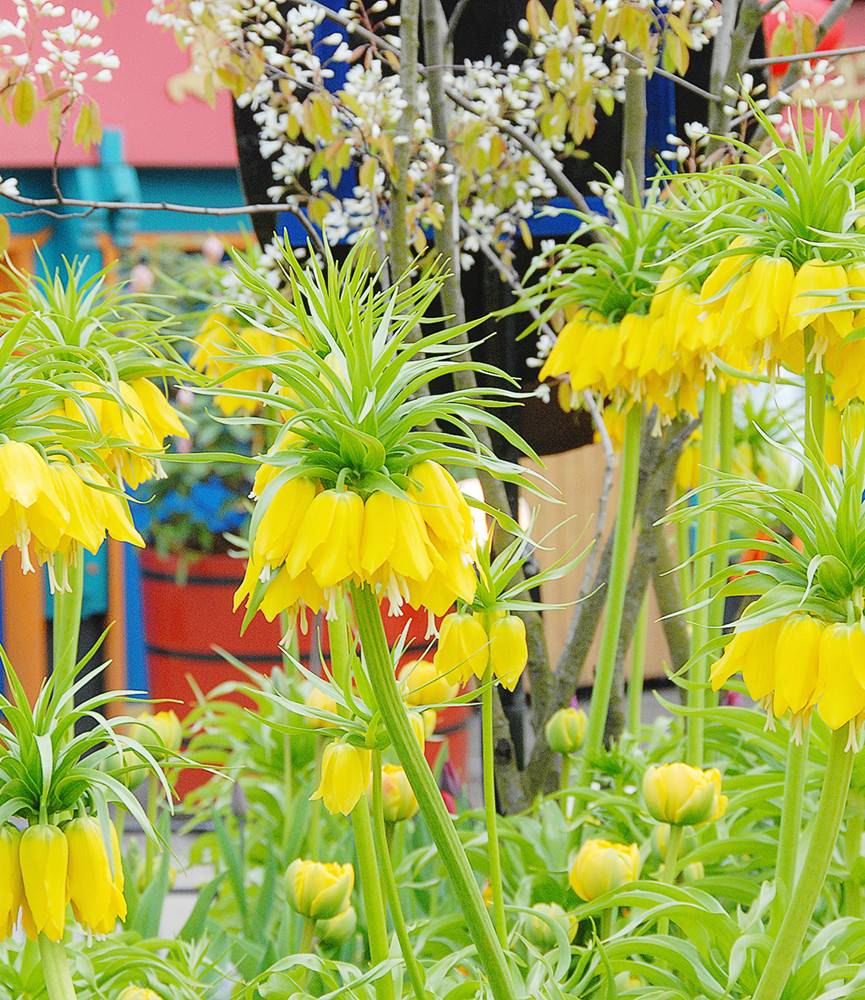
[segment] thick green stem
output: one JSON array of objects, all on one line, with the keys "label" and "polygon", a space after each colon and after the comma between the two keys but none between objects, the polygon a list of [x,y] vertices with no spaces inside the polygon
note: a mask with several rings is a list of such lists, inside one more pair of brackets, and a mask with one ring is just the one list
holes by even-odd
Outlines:
[{"label": "thick green stem", "polygon": [[69,691],[75,680],[83,594],[83,553],[79,552],[76,560],[70,560],[59,554],[55,556],[55,574],[59,582],[68,581],[68,590],[58,590],[54,599],[53,639],[53,667],[54,683],[62,701],[62,695]]},{"label": "thick green stem", "polygon": [[[668,884],[675,884],[678,872],[678,863],[684,836],[684,827],[670,824],[663,868],[660,874],[661,880]],[[669,918],[665,916],[658,921],[658,934],[667,935],[669,928]]]},{"label": "thick green stem", "polygon": [[298,953],[303,954],[311,953],[315,928],[315,921],[309,918],[304,918],[304,922],[301,940]]},{"label": "thick green stem", "polygon": [[490,887],[493,901],[493,915],[496,932],[502,945],[507,946],[507,932],[503,894],[501,864],[497,828],[493,726],[493,708],[494,682],[491,664],[487,669],[483,680],[482,705],[482,756],[484,800]]},{"label": "thick green stem", "polygon": [[845,726],[832,734],[828,759],[811,839],[798,882],[764,968],[753,1000],[779,1000],[798,956],[828,871],[843,816],[853,765],[853,754],[845,750],[849,726]]},{"label": "thick green stem", "polygon": [[384,883],[394,929],[401,949],[413,990],[417,1000],[425,1000],[425,979],[423,970],[413,950],[400,899],[392,862],[388,834],[383,809],[381,752],[376,750],[372,756],[372,790],[373,834],[380,872]]},{"label": "thick green stem", "polygon": [[[722,474],[729,474],[732,470],[735,430],[733,403],[734,399],[734,390],[730,384],[720,395],[719,420],[719,442],[718,471]],[[715,516],[715,543],[727,542],[730,532],[730,514],[724,509],[719,509]],[[712,628],[712,634],[718,634],[724,623],[724,598],[715,597],[710,608],[710,624]],[[718,557],[725,560],[725,555]]]},{"label": "thick green stem", "polygon": [[[373,833],[367,796],[363,795],[352,812],[352,820],[366,920],[371,961],[376,965],[389,959],[389,950],[385,906],[373,842]],[[378,977],[375,983],[377,1000],[394,1000],[395,996],[392,974]]]},{"label": "thick green stem", "polygon": [[[704,510],[698,514],[696,548],[698,555],[694,562],[693,590],[703,604],[693,612],[692,629],[692,658],[704,647],[711,637],[709,594],[704,587],[713,570],[711,555],[701,554],[712,544],[715,522],[714,513]],[[720,392],[717,380],[707,382],[704,393],[700,458],[701,466],[699,480],[701,505],[708,500],[718,456],[720,405]],[[691,685],[688,691],[688,707],[693,710],[705,709],[707,701],[709,657],[703,655],[694,659],[690,677]],[[704,738],[705,718],[698,713],[688,717],[687,760],[692,765],[702,767],[704,758]]]},{"label": "thick green stem", "polygon": [[865,817],[861,796],[857,795],[848,816],[845,840],[845,855],[848,871],[844,889],[845,915],[851,917],[861,918],[863,914],[862,897],[862,886],[856,870],[862,851],[862,838],[865,831]]},{"label": "thick green stem", "polygon": [[614,540],[611,559],[606,608],[596,673],[593,686],[582,761],[580,771],[580,785],[587,786],[593,761],[601,749],[613,681],[628,578],[629,557],[634,517],[639,470],[642,421],[642,407],[634,404],[627,413],[622,454],[622,466]]},{"label": "thick green stem", "polygon": [[69,968],[67,954],[63,943],[50,941],[44,934],[40,934],[38,940],[41,964],[48,1000],[76,1000],[76,995]]},{"label": "thick green stem", "polygon": [[634,738],[639,739],[641,726],[641,714],[648,628],[648,620],[649,614],[647,593],[644,597],[640,610],[633,639],[631,654],[631,666],[628,690],[627,713],[627,730]]},{"label": "thick green stem", "polygon": [[572,798],[569,793],[571,778],[572,757],[569,753],[562,756],[561,769],[561,775],[560,788],[564,794],[562,798],[562,807],[565,818],[570,819],[572,808]]},{"label": "thick green stem", "polygon": [[413,732],[398,688],[376,597],[370,589],[354,587],[353,594],[357,623],[371,682],[377,699],[377,705],[398,756],[416,796],[430,833],[453,886],[456,898],[477,951],[478,960],[486,973],[495,1000],[514,1000],[515,996],[506,959],[494,929],[470,864],[428,764]]},{"label": "thick green stem", "polygon": [[[147,780],[147,798],[146,809],[148,821],[154,830],[158,829],[159,786],[154,777],[150,776]],[[144,885],[148,887],[154,875],[156,858],[157,842],[154,837],[148,836],[145,840],[145,848]]]}]

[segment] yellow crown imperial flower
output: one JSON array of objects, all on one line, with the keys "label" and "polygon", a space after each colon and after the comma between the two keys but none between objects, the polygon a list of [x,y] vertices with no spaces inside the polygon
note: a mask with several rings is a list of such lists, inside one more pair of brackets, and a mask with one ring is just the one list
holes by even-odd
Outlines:
[{"label": "yellow crown imperial flower", "polygon": [[820,642],[817,686],[813,696],[819,715],[833,731],[865,712],[865,630],[860,622],[853,624],[828,624],[824,630]]},{"label": "yellow crown imperial flower", "polygon": [[412,818],[418,812],[418,804],[412,788],[402,767],[396,765],[386,764],[382,768],[382,794],[384,818],[388,823],[395,823]]},{"label": "yellow crown imperial flower", "polygon": [[333,741],[325,748],[322,758],[320,783],[310,800],[322,800],[329,812],[334,815],[338,814],[347,815],[353,810],[359,800],[368,790],[371,777],[371,752],[367,749],[358,747],[343,741]]},{"label": "yellow crown imperial flower", "polygon": [[483,677],[489,661],[489,638],[479,618],[468,613],[454,613],[447,615],[443,621],[440,630],[437,650],[434,656],[434,664],[440,675],[453,680],[468,681],[473,675],[479,679]]},{"label": "yellow crown imperial flower", "polygon": [[643,794],[651,816],[660,823],[683,826],[695,825],[717,819],[725,814],[728,799],[721,794],[721,776],[717,769],[703,770],[684,763],[678,762],[647,768],[643,781]]},{"label": "yellow crown imperial flower", "polygon": [[300,915],[313,920],[329,920],[349,908],[354,885],[354,869],[351,864],[325,863],[297,858],[288,867],[285,878],[286,897],[289,904]]},{"label": "yellow crown imperial flower", "polygon": [[0,554],[16,545],[20,553],[23,573],[34,571],[35,567],[30,556],[29,546],[32,537],[41,549],[48,552],[57,551],[69,522],[70,515],[59,494],[55,480],[48,464],[35,448],[28,444],[9,439],[0,445]]},{"label": "yellow crown imperial flower", "polygon": [[603,839],[594,839],[585,842],[578,852],[571,866],[569,874],[569,884],[576,894],[585,901],[589,902],[609,892],[638,878],[641,863],[639,847],[635,844],[614,843]]},{"label": "yellow crown imperial flower", "polygon": [[112,824],[108,823],[108,834],[111,856],[106,848],[105,834],[99,821],[92,817],[80,817],[69,822],[63,829],[68,848],[67,894],[76,918],[86,929],[102,934],[110,933],[118,921],[126,918],[126,905],[123,893],[123,873],[116,833]]},{"label": "yellow crown imperial flower", "polygon": [[17,923],[23,896],[23,885],[19,857],[20,831],[8,824],[0,828],[0,936],[8,939]]},{"label": "yellow crown imperial flower", "polygon": [[19,854],[24,894],[22,901],[22,923],[29,938],[36,939],[40,933],[55,942],[62,940],[65,928],[67,898],[66,891],[68,860],[68,845],[62,831],[57,826],[46,824],[30,825],[21,836]]},{"label": "yellow crown imperial flower", "polygon": [[[759,703],[764,703],[774,691],[776,674],[776,648],[785,619],[781,618],[766,624],[752,628],[737,629],[733,638],[726,647],[722,656],[712,668],[711,677],[712,689],[718,691],[736,672],[741,672],[750,697]],[[747,614],[739,623],[747,627]]]},{"label": "yellow crown imperial flower", "polygon": [[563,754],[573,754],[582,747],[588,718],[583,710],[572,706],[569,706],[556,711],[547,722],[545,728],[545,734],[548,745],[553,752]]},{"label": "yellow crown imperial flower", "polygon": [[818,678],[820,645],[825,625],[807,614],[796,614],[788,617],[780,630],[775,651],[775,687],[773,703],[773,712],[777,718],[789,710],[796,719],[804,721],[813,705]]},{"label": "yellow crown imperial flower", "polygon": [[424,660],[406,662],[400,669],[399,676],[400,685],[407,705],[414,707],[422,707],[445,704],[456,696],[458,689],[458,684],[450,678],[439,673],[435,663]]},{"label": "yellow crown imperial flower", "polygon": [[507,690],[513,691],[528,662],[528,654],[525,625],[522,619],[514,615],[508,614],[491,622],[489,630],[489,659],[494,675]]}]

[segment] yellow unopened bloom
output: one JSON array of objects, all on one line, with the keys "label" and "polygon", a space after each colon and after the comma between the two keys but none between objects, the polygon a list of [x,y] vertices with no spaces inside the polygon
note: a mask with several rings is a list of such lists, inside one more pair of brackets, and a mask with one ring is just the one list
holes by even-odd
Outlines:
[{"label": "yellow unopened bloom", "polygon": [[418,810],[418,804],[415,795],[402,767],[395,765],[385,764],[382,769],[382,794],[384,818],[387,822],[394,823],[412,818]]},{"label": "yellow unopened bloom", "polygon": [[145,712],[138,716],[137,723],[133,728],[131,737],[148,746],[152,746],[155,740],[166,749],[175,753],[180,750],[182,743],[182,725],[176,713],[172,709],[153,713]]},{"label": "yellow unopened bloom", "polygon": [[545,728],[545,734],[548,744],[553,752],[564,754],[571,754],[577,752],[583,744],[587,722],[586,713],[581,709],[570,706],[558,710],[549,719]]},{"label": "yellow unopened bloom", "polygon": [[522,930],[527,939],[537,948],[542,951],[548,951],[555,947],[558,941],[554,928],[554,924],[560,926],[569,940],[573,940],[577,931],[578,923],[570,917],[561,906],[555,903],[536,903],[531,907],[532,913],[524,915],[522,919]]},{"label": "yellow unopened bloom", "polygon": [[61,941],[64,933],[67,899],[66,892],[68,853],[66,838],[57,826],[45,824],[29,826],[21,836],[19,854],[24,894],[22,902],[22,923],[29,938],[36,939],[41,932],[51,941]]},{"label": "yellow unopened bloom", "polygon": [[454,613],[447,616],[442,623],[439,635],[438,647],[434,659],[435,666],[440,675],[453,681],[458,680],[465,682],[473,675],[480,679],[484,676],[489,660],[489,639],[481,622],[474,616],[464,613]]},{"label": "yellow unopened bloom", "polygon": [[[338,714],[338,706],[336,701],[327,693],[314,686],[310,685],[304,696],[304,701],[307,706],[336,715]],[[310,715],[305,717],[307,725],[312,728],[321,729],[332,728],[337,722],[327,719],[323,719],[314,715]]]},{"label": "yellow unopened bloom", "polygon": [[[737,630],[732,640],[726,647],[722,656],[714,665],[711,672],[711,682],[713,690],[718,691],[736,672],[741,672],[750,697],[760,703],[775,690],[776,668],[775,654],[779,636],[786,620],[782,618],[752,629]],[[747,616],[741,620],[740,624],[747,624]]]},{"label": "yellow unopened bloom", "polygon": [[130,985],[124,988],[117,996],[116,1000],[163,1000],[160,996],[152,990],[146,987]]},{"label": "yellow unopened bloom", "polygon": [[717,769],[703,770],[680,762],[648,767],[643,780],[643,793],[649,813],[659,822],[682,826],[698,824],[717,819],[724,815],[728,800],[721,793],[721,776]]},{"label": "yellow unopened bloom", "polygon": [[20,831],[10,825],[4,825],[0,830],[0,937],[5,938],[10,936],[17,922],[23,896],[23,885],[19,859]]},{"label": "yellow unopened bloom", "polygon": [[459,684],[447,676],[439,674],[436,664],[425,660],[407,662],[399,671],[399,681],[407,704],[414,707],[445,704],[456,696]]},{"label": "yellow unopened bloom", "polygon": [[311,800],[322,800],[330,813],[348,815],[368,788],[371,776],[371,751],[343,741],[332,741],[325,749],[322,759],[320,784],[317,789],[311,796]]},{"label": "yellow unopened bloom", "polygon": [[503,686],[509,691],[513,691],[527,664],[528,656],[525,625],[522,619],[514,615],[509,614],[492,622],[489,629],[489,657],[493,672]]},{"label": "yellow unopened bloom", "polygon": [[828,624],[823,631],[819,648],[819,662],[817,686],[813,699],[817,704],[818,714],[831,729],[836,730],[865,711],[865,633],[861,623],[851,624]]},{"label": "yellow unopened bloom", "polygon": [[820,644],[825,624],[805,614],[795,614],[786,619],[779,633],[775,653],[775,688],[773,706],[773,713],[779,717],[789,709],[794,716],[804,713],[812,704],[818,678]]},{"label": "yellow unopened bloom", "polygon": [[639,847],[635,844],[620,844],[601,839],[594,839],[584,843],[578,852],[570,868],[569,883],[574,892],[584,901],[589,902],[613,890],[638,878],[641,865]]},{"label": "yellow unopened bloom", "polygon": [[424,750],[427,734],[427,727],[422,713],[415,711],[410,711],[408,715],[409,722],[421,750]]},{"label": "yellow unopened bloom", "polygon": [[108,834],[112,855],[110,859],[101,825],[94,817],[82,817],[73,820],[64,827],[68,850],[67,894],[77,920],[87,929],[101,934],[110,933],[114,928],[118,919],[126,919],[126,905],[123,893],[123,876],[114,824],[109,824]]},{"label": "yellow unopened bloom", "polygon": [[309,919],[324,920],[334,917],[349,908],[354,882],[354,870],[352,864],[324,863],[296,858],[288,867],[285,878],[287,902],[296,912]]},{"label": "yellow unopened bloom", "polygon": [[344,910],[332,917],[318,920],[315,925],[315,935],[322,944],[329,946],[335,946],[342,945],[353,937],[357,928],[357,914],[353,906],[349,905]]},{"label": "yellow unopened bloom", "polygon": [[307,507],[286,562],[286,568],[290,576],[295,578],[308,568],[319,587],[325,590],[347,582],[360,571],[360,551],[364,506],[360,496],[350,491],[325,490],[317,495]]}]

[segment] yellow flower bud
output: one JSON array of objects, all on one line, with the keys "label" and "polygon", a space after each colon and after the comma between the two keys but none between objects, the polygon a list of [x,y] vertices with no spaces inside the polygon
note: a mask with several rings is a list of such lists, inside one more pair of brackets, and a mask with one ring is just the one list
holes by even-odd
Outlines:
[{"label": "yellow flower bud", "polygon": [[458,686],[455,678],[440,675],[434,663],[424,660],[405,663],[399,671],[400,686],[407,704],[413,707],[422,707],[445,704],[457,696]]},{"label": "yellow flower bud", "polygon": [[162,997],[149,988],[135,985],[131,985],[124,988],[117,996],[116,1000],[162,1000]]},{"label": "yellow flower bud", "polygon": [[395,765],[385,764],[382,769],[382,796],[384,817],[387,822],[394,823],[409,819],[415,815],[418,810],[418,804],[412,788],[402,767]]},{"label": "yellow flower bud", "polygon": [[773,706],[773,713],[780,718],[788,709],[795,715],[801,713],[812,704],[818,678],[820,643],[824,629],[823,623],[805,614],[795,614],[786,620],[779,633],[775,654],[775,688]]},{"label": "yellow flower bud", "polygon": [[424,710],[421,714],[424,725],[425,739],[427,740],[431,739],[435,732],[438,720],[438,712],[434,709],[431,708]]},{"label": "yellow flower bud", "polygon": [[483,625],[472,614],[454,613],[447,616],[442,623],[439,636],[438,648],[434,658],[434,662],[437,672],[452,682],[459,680],[466,682],[473,675],[480,679],[484,676],[489,660],[489,640]]},{"label": "yellow flower bud", "polygon": [[636,844],[624,844],[614,843],[601,839],[593,839],[583,844],[572,863],[569,876],[569,884],[576,894],[585,901],[589,902],[621,886],[638,878],[641,863],[639,849]]},{"label": "yellow flower bud", "polygon": [[315,933],[322,944],[333,947],[341,945],[350,940],[355,935],[357,924],[357,915],[353,906],[349,905],[341,912],[330,918],[317,920],[315,927]]},{"label": "yellow flower bud", "polygon": [[554,753],[571,754],[579,750],[583,743],[587,722],[586,713],[581,709],[570,707],[558,709],[548,721],[545,728],[545,733],[548,744]]},{"label": "yellow flower bud", "polygon": [[68,850],[67,894],[77,920],[86,928],[97,933],[111,933],[118,919],[126,919],[126,906],[123,894],[122,866],[114,828],[109,823],[108,836],[113,851],[110,861],[101,824],[94,817],[81,817],[73,820],[64,827]]},{"label": "yellow flower bud", "polygon": [[525,625],[522,619],[514,615],[509,614],[492,622],[489,629],[489,656],[494,674],[506,690],[513,691],[527,664],[528,656]]},{"label": "yellow flower bud", "polygon": [[309,860],[297,859],[288,866],[285,878],[286,894],[289,905],[302,916],[316,920],[327,920],[349,908],[354,882],[354,870],[352,864],[325,863]]},{"label": "yellow flower bud", "polygon": [[558,940],[553,925],[559,925],[564,931],[569,940],[573,940],[578,926],[576,921],[570,918],[563,908],[555,903],[536,903],[531,907],[532,913],[523,915],[522,928],[523,933],[530,943],[539,950],[545,952],[550,950],[556,946]]},{"label": "yellow flower bud", "polygon": [[[304,702],[308,707],[336,715],[338,714],[338,707],[336,701],[327,693],[315,686],[310,685],[305,693]],[[337,724],[329,719],[323,719],[313,715],[308,715],[305,722],[310,728],[319,729],[331,728]]]},{"label": "yellow flower bud", "polygon": [[649,812],[658,822],[681,826],[698,824],[719,818],[726,812],[727,798],[721,794],[721,775],[715,768],[707,771],[678,762],[647,768],[643,781],[643,793]]},{"label": "yellow flower bud", "polygon": [[22,903],[22,922],[28,936],[34,940],[40,932],[53,941],[60,941],[64,935],[67,897],[66,890],[68,859],[67,842],[61,830],[55,825],[39,824],[28,827],[21,836],[19,854],[24,892]]},{"label": "yellow flower bud", "polygon": [[10,825],[4,825],[0,830],[0,937],[5,938],[10,936],[14,927],[17,922],[23,895],[23,887],[19,857],[20,831]]},{"label": "yellow flower bud", "polygon": [[369,786],[371,774],[371,752],[367,749],[358,747],[343,741],[333,741],[325,749],[322,759],[320,783],[310,800],[321,799],[330,813],[347,815],[352,811],[362,795],[366,793]]},{"label": "yellow flower bud", "polygon": [[421,749],[424,750],[427,736],[425,720],[422,714],[418,712],[409,712],[408,716],[410,724]]},{"label": "yellow flower bud", "polygon": [[156,742],[160,744],[166,749],[175,753],[179,751],[182,743],[182,728],[180,720],[173,710],[166,710],[153,714],[145,712],[138,716],[136,725],[132,727],[131,737],[141,743],[150,747]]},{"label": "yellow flower bud", "polygon": [[682,881],[686,884],[693,884],[702,880],[705,876],[705,868],[702,862],[692,862],[685,866],[681,874]]}]

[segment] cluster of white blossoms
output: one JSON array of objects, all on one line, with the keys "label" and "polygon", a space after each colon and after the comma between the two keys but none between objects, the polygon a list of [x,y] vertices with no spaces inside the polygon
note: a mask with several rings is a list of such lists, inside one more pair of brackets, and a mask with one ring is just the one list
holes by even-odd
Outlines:
[{"label": "cluster of white blossoms", "polygon": [[[69,12],[64,5],[43,0],[13,0],[14,17],[0,18],[0,77],[5,92],[11,95],[14,113],[19,121],[30,116],[40,89],[44,100],[56,92],[63,92],[63,105],[70,106],[85,96],[88,83],[109,83],[120,62],[113,50],[102,48],[103,41],[98,33],[99,17],[94,13],[74,7]],[[15,93],[20,88],[16,104]]]}]

